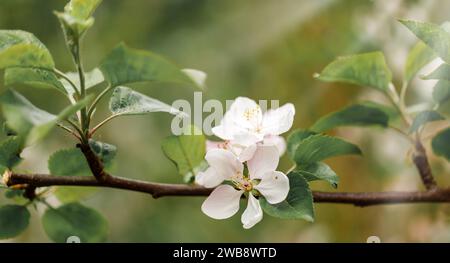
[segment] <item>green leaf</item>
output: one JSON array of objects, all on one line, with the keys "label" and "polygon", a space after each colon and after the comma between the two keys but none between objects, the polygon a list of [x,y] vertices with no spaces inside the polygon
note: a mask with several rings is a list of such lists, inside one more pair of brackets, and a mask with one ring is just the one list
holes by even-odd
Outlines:
[{"label": "green leaf", "polygon": [[84,206],[78,203],[69,203],[55,209],[51,208],[46,211],[42,218],[42,222],[44,229],[47,234],[54,242],[65,243],[67,239],[72,236],[76,236],[80,238],[81,242],[86,243],[102,242],[106,240],[107,236],[108,228],[106,219],[96,211],[90,208]]},{"label": "green leaf", "polygon": [[23,142],[22,138],[14,136],[10,136],[2,142],[0,144],[0,166],[2,166],[10,169],[19,163],[22,159],[20,156],[21,151],[22,153],[23,146]]},{"label": "green leaf", "polygon": [[439,80],[434,87],[433,90],[432,96],[434,101],[440,104],[442,104],[449,100],[450,98],[450,81],[443,80]]},{"label": "green leaf", "polygon": [[405,66],[405,79],[408,83],[417,73],[421,69],[426,65],[436,58],[436,55],[433,50],[421,41],[420,41],[411,49],[408,55],[407,60]]},{"label": "green leaf", "polygon": [[450,161],[450,146],[449,148],[450,142],[450,128],[447,128],[436,135],[432,140],[432,148],[435,154],[443,157]]},{"label": "green leaf", "polygon": [[92,26],[95,18],[91,17],[95,10],[101,2],[101,0],[71,0],[65,7],[63,12],[55,12],[55,14],[58,18],[60,22],[66,38],[69,48],[73,48],[75,43],[79,40],[88,29]]},{"label": "green leaf", "polygon": [[450,35],[445,29],[438,25],[431,23],[423,22],[408,20],[399,20],[404,25],[411,31],[421,40],[431,48],[441,58],[446,62],[450,64]]},{"label": "green leaf", "polygon": [[20,134],[26,136],[26,144],[32,144],[45,137],[55,127],[58,122],[66,119],[74,114],[79,110],[84,107],[92,100],[92,96],[89,96],[75,104],[69,106],[62,111],[57,116],[40,109],[35,106],[24,97],[18,93],[12,90],[9,90],[0,96],[0,101],[2,105],[3,113],[10,128]]},{"label": "green leaf", "polygon": [[429,110],[425,110],[427,111],[420,112],[415,118],[409,130],[410,133],[416,132],[418,130],[427,123],[430,122],[442,120],[446,120],[445,119],[442,115],[435,111]]},{"label": "green leaf", "polygon": [[359,104],[351,105],[339,111],[334,112],[327,115],[318,120],[310,129],[317,132],[323,132],[336,127],[345,126],[362,126],[379,125],[383,127],[387,127],[389,122],[389,116],[383,109],[384,106],[378,107],[378,105],[374,103],[363,103]]},{"label": "green leaf", "polygon": [[429,74],[422,77],[423,79],[428,80],[433,79],[450,81],[450,65],[446,63],[444,63],[439,66],[439,67]]},{"label": "green leaf", "polygon": [[187,74],[183,72],[175,65],[164,58],[151,52],[128,48],[125,44],[119,44],[103,61],[100,67],[106,79],[112,86],[116,86],[131,83],[149,81],[178,83],[193,86],[198,86],[194,80]]},{"label": "green leaf", "polygon": [[114,145],[90,139],[89,144],[92,149],[103,162],[106,165],[110,163],[114,158],[116,154],[118,148]]},{"label": "green leaf", "polygon": [[372,52],[341,57],[331,63],[319,74],[315,76],[320,80],[328,82],[342,82],[375,88],[383,91],[387,90],[392,77],[391,73],[385,61],[384,56],[381,52]]},{"label": "green leaf", "polygon": [[306,130],[295,130],[288,136],[287,141],[287,150],[288,154],[292,160],[294,158],[295,152],[300,142],[309,137],[316,134],[315,132]]},{"label": "green leaf", "polygon": [[[162,149],[164,153],[177,167],[179,174],[187,178],[191,178],[197,174],[204,166],[203,162],[206,152],[206,140],[204,135],[193,135],[196,133],[191,133],[192,135],[169,136],[163,140],[162,145]],[[191,129],[196,129],[195,127]]]},{"label": "green leaf", "polygon": [[91,175],[91,171],[82,152],[77,148],[73,148],[67,149],[60,150],[56,152],[51,155],[48,161],[48,169],[52,175],[65,176],[84,176]]},{"label": "green leaf", "polygon": [[0,69],[10,67],[33,67],[53,69],[55,65],[52,56],[48,50],[33,34],[19,30],[0,30]]},{"label": "green leaf", "polygon": [[[104,77],[102,73],[99,68],[95,68],[91,71],[87,72],[85,72],[85,89],[87,90],[97,86],[98,85],[104,82]],[[72,82],[77,88],[79,90],[80,90],[80,86],[79,75],[77,72],[66,72],[65,74]],[[72,85],[65,79],[60,79],[60,81],[63,85],[63,87],[67,94],[72,95],[76,92],[74,90]]]},{"label": "green leaf", "polygon": [[167,112],[175,115],[183,113],[167,104],[153,98],[148,97],[131,89],[127,87],[119,86],[114,91],[110,100],[109,107],[110,111],[116,116],[127,115],[137,115],[149,113],[154,112]]},{"label": "green leaf", "polygon": [[67,93],[63,85],[58,79],[56,75],[52,71],[35,68],[12,67],[12,68],[6,68],[4,77],[5,85],[24,84],[39,88],[41,87],[46,88],[48,87],[55,88],[64,94],[68,94]]},{"label": "green leaf", "polygon": [[335,172],[326,164],[321,162],[317,162],[319,163],[313,163],[305,166],[299,167],[294,171],[296,172],[302,176],[308,181],[312,181],[321,180],[327,181],[332,187],[337,188],[339,182],[339,178]]},{"label": "green leaf", "polygon": [[283,202],[276,204],[271,204],[266,201],[263,197],[260,197],[260,203],[263,210],[268,214],[275,217],[285,219],[302,219],[310,222],[314,222],[314,213],[313,198],[307,182],[301,175],[295,172],[292,172],[287,175],[289,179],[290,188],[289,193],[287,197]]},{"label": "green leaf", "polygon": [[26,207],[17,205],[6,205],[1,207],[0,208],[0,239],[6,239],[14,237],[21,233],[27,228],[29,224],[30,214]]},{"label": "green leaf", "polygon": [[354,154],[362,155],[362,151],[355,145],[338,138],[320,134],[318,134],[309,137],[303,140],[299,143],[297,147],[293,158],[297,165],[301,166],[313,163],[329,158],[341,155]]}]

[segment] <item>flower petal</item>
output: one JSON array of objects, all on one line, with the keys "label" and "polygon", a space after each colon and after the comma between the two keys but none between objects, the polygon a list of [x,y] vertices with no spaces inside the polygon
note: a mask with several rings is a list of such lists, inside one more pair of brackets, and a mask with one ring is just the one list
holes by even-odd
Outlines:
[{"label": "flower petal", "polygon": [[212,149],[206,153],[205,158],[209,165],[209,166],[214,167],[217,172],[224,178],[224,180],[228,179],[237,173],[243,173],[243,165],[232,152],[222,149]]},{"label": "flower petal", "polygon": [[260,107],[255,101],[245,97],[237,97],[234,101],[225,115],[224,118],[226,121],[230,120],[234,122],[234,124],[240,127],[250,130],[256,130],[261,124],[263,115]]},{"label": "flower petal", "polygon": [[206,140],[206,150],[207,152],[213,149],[223,149],[227,150],[229,147],[229,142],[227,141],[216,141]]},{"label": "flower petal", "polygon": [[[249,160],[253,157],[255,152],[257,148],[257,145],[255,144],[251,145],[246,147],[240,148],[239,155],[238,153],[238,158],[241,162],[245,162]],[[234,146],[233,148],[239,149],[238,146]]]},{"label": "flower petal", "polygon": [[252,194],[249,194],[247,207],[241,217],[241,221],[243,224],[244,229],[248,229],[252,227],[256,224],[261,221],[263,217],[263,213],[259,202]]},{"label": "flower petal", "polygon": [[266,173],[275,171],[278,165],[279,161],[279,154],[278,150],[276,146],[270,146],[258,145],[256,150],[252,158],[247,163],[249,171],[250,177],[252,179],[262,179],[262,176]]},{"label": "flower petal", "polygon": [[286,142],[284,138],[280,136],[276,135],[269,135],[264,137],[263,145],[272,146],[276,146],[278,150],[280,158],[285,152],[286,150]]},{"label": "flower petal", "polygon": [[239,191],[235,189],[229,185],[222,185],[217,187],[203,203],[201,208],[203,212],[208,216],[215,219],[225,219],[230,217],[234,215],[239,209],[240,198],[244,191]]},{"label": "flower petal", "polygon": [[221,184],[226,178],[225,178],[213,167],[209,167],[206,171],[200,172],[195,176],[195,182],[199,185],[201,185],[207,188],[213,188]]},{"label": "flower petal", "polygon": [[289,191],[289,180],[287,176],[283,173],[278,171],[272,171],[274,172],[269,172],[265,174],[261,179],[260,183],[253,188],[257,189],[261,193],[270,204],[274,204],[279,203],[286,199]]},{"label": "flower petal", "polygon": [[293,123],[295,112],[295,108],[293,104],[288,103],[277,109],[268,110],[268,111],[264,113],[262,123],[262,133],[266,135],[279,135],[289,130]]}]

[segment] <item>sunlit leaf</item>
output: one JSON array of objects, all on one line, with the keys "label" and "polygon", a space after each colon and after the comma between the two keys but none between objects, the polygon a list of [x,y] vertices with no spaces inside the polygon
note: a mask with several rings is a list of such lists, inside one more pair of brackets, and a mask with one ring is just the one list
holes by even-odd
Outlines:
[{"label": "sunlit leaf", "polygon": [[48,50],[33,34],[19,30],[0,30],[0,68],[12,67],[16,66],[23,67],[33,67],[53,69],[55,65],[52,56]]},{"label": "sunlit leaf", "polygon": [[46,87],[54,88],[63,93],[63,94],[67,94],[67,93],[62,83],[58,79],[54,73],[50,71],[36,68],[16,67],[6,68],[4,77],[5,85],[24,84],[39,88],[41,87],[48,88]]},{"label": "sunlit leaf", "polygon": [[435,154],[443,157],[450,161],[450,146],[449,148],[450,142],[450,128],[448,128],[438,133],[432,140],[432,148]]},{"label": "sunlit leaf", "polygon": [[425,110],[427,111],[420,112],[415,118],[409,130],[410,133],[416,132],[420,128],[426,124],[426,123],[436,121],[443,120],[445,119],[442,115],[435,111],[429,110]]},{"label": "sunlit leaf", "polygon": [[78,203],[69,203],[55,209],[51,208],[46,211],[42,218],[42,222],[44,229],[47,234],[54,242],[65,243],[69,237],[76,236],[80,238],[81,242],[85,243],[98,242],[102,242],[106,240],[108,231],[108,225],[106,219],[96,211],[90,208],[84,206]]},{"label": "sunlit leaf", "polygon": [[26,207],[17,205],[7,205],[0,207],[0,239],[13,238],[21,233],[27,228],[29,224],[30,214]]},{"label": "sunlit leaf", "polygon": [[385,61],[384,56],[381,52],[372,52],[341,57],[326,66],[326,68],[319,74],[315,76],[320,80],[328,82],[342,82],[375,88],[383,91],[387,90],[392,77],[391,73]]},{"label": "sunlit leaf", "polygon": [[359,104],[351,105],[343,109],[329,114],[319,119],[310,129],[316,132],[323,132],[336,127],[345,126],[363,126],[378,125],[383,127],[387,127],[389,122],[389,115],[382,109],[387,106],[380,105],[373,103],[363,103]]},{"label": "sunlit leaf", "polygon": [[360,155],[362,154],[360,149],[355,145],[345,141],[339,138],[320,134],[310,136],[299,143],[295,151],[294,157],[294,161],[300,166],[318,162],[325,159],[341,155],[355,154]]},{"label": "sunlit leaf", "polygon": [[432,23],[415,21],[409,20],[400,20],[400,22],[406,26],[410,30],[421,40],[431,48],[441,58],[446,62],[450,64],[450,33],[446,32],[446,30],[440,26]]},{"label": "sunlit leaf", "polygon": [[311,181],[322,180],[327,181],[332,187],[337,188],[339,182],[339,178],[335,172],[326,164],[321,162],[317,162],[319,163],[314,163],[300,167],[299,167],[294,171],[296,172],[304,177],[307,181]]},{"label": "sunlit leaf", "polygon": [[303,177],[303,176],[295,172],[292,172],[288,174],[290,188],[289,193],[286,199],[280,203],[276,204],[272,204],[268,203],[264,197],[260,197],[260,203],[263,210],[268,214],[275,217],[285,219],[302,219],[310,222],[314,222],[314,213],[313,198],[307,182]]},{"label": "sunlit leaf", "polygon": [[178,83],[193,86],[197,86],[196,82],[191,77],[186,74],[178,67],[164,58],[151,52],[128,48],[125,44],[121,44],[114,48],[111,52],[103,61],[100,67],[106,79],[112,86],[116,86],[129,83],[149,81]]},{"label": "sunlit leaf", "polygon": [[421,69],[426,65],[436,58],[436,55],[433,50],[421,41],[420,41],[411,49],[408,55],[407,60],[405,66],[405,78],[406,82],[410,81],[417,73]]},{"label": "sunlit leaf", "polygon": [[149,113],[154,112],[167,112],[173,114],[180,114],[181,112],[171,106],[160,101],[137,92],[127,87],[119,86],[114,91],[109,104],[110,111],[115,115],[136,115]]}]

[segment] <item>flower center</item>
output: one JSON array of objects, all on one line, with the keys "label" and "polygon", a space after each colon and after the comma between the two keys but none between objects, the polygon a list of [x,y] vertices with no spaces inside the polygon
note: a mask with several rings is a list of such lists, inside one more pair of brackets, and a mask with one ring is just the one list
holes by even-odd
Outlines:
[{"label": "flower center", "polygon": [[246,120],[249,121],[257,114],[260,110],[259,106],[257,106],[253,108],[248,108],[244,111],[243,115]]},{"label": "flower center", "polygon": [[237,172],[232,178],[232,183],[238,188],[245,191],[249,192],[253,190],[253,184],[251,180],[247,177],[245,177],[241,172]]}]

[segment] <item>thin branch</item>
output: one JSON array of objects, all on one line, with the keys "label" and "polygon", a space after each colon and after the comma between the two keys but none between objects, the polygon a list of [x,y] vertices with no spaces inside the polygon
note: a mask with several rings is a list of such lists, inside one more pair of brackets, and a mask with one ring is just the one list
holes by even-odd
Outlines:
[{"label": "thin branch", "polygon": [[62,124],[58,123],[57,122],[57,126],[63,129],[69,133],[74,136],[79,140],[81,141],[81,137],[75,132],[71,129]]},{"label": "thin branch", "polygon": [[112,115],[111,115],[102,121],[94,127],[93,127],[89,133],[90,138],[97,130],[108,122],[115,118],[119,116],[118,114],[114,114]]},{"label": "thin branch", "polygon": [[91,118],[94,111],[97,105],[101,100],[113,87],[109,84],[95,99],[94,101],[89,108],[88,112],[88,116],[89,120]]},{"label": "thin branch", "polygon": [[429,190],[435,189],[437,188],[437,184],[433,176],[426,152],[426,151],[419,137],[419,135],[418,134],[416,139],[415,146],[415,150],[412,158],[415,165],[416,166],[422,180],[422,181],[428,191]]},{"label": "thin branch", "polygon": [[[210,189],[199,186],[180,184],[167,184],[157,183],[112,176],[102,181],[98,181],[96,178],[87,176],[56,176],[41,174],[24,174],[8,173],[4,179],[7,186],[22,185],[31,185],[35,187],[64,186],[85,186],[104,187],[127,190],[149,194],[156,198],[167,196],[206,196],[210,194],[213,189]],[[334,192],[313,192],[314,203],[331,203],[350,204],[361,207],[374,205],[389,204],[412,203],[450,203],[450,188],[445,189],[438,189],[421,192],[417,191],[407,192],[360,192],[356,193]]]}]

